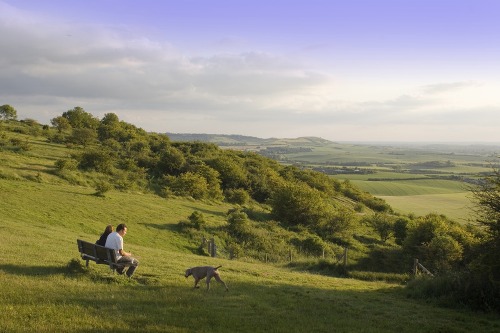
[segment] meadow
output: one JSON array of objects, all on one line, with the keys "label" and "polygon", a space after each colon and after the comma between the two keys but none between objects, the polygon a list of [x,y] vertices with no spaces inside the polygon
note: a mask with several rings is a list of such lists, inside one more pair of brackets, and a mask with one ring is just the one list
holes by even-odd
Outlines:
[{"label": "meadow", "polygon": [[[210,227],[226,224],[226,213],[232,206],[219,202],[208,202],[172,197],[165,199],[149,193],[108,191],[105,196],[95,196],[95,189],[77,176],[68,182],[52,173],[56,159],[68,155],[68,149],[62,145],[50,144],[40,138],[30,140],[31,150],[24,152],[0,151],[0,287],[0,332],[277,332],[498,332],[500,328],[499,314],[475,312],[459,307],[452,309],[440,306],[439,301],[426,301],[409,298],[404,284],[333,277],[303,271],[300,265],[275,264],[260,262],[246,258],[231,260],[223,256],[214,258],[196,254],[200,242],[179,231],[178,223],[195,211],[202,212]],[[91,262],[88,268],[79,256],[76,239],[96,241],[106,224],[127,223],[129,231],[125,238],[125,249],[139,258],[140,266],[131,279],[111,273],[108,267]],[[229,293],[214,281],[210,291],[193,288],[193,280],[184,278],[184,269],[197,265],[222,265],[221,275],[230,288]]]},{"label": "meadow", "polygon": [[[461,309],[446,309],[434,304],[407,298],[403,285],[329,277],[292,270],[284,266],[249,261],[207,257],[194,254],[198,241],[187,239],[176,231],[176,223],[194,210],[203,211],[212,224],[223,223],[223,214],[228,207],[182,199],[163,199],[152,195],[112,192],[103,198],[94,196],[93,190],[85,187],[1,179],[0,184],[0,210],[3,216],[0,231],[0,284],[3,290],[0,294],[0,332],[193,332],[198,331],[243,332],[468,332],[497,332],[500,328],[500,318],[493,314],[476,313]],[[95,241],[106,224],[128,223],[129,229],[124,246],[139,258],[140,266],[132,279],[112,274],[107,266],[91,263],[87,269],[77,253],[76,238]],[[184,269],[196,265],[222,265],[221,274],[231,291],[225,292],[223,287],[214,283],[210,291],[192,289],[193,279],[186,280],[183,275]]]}]

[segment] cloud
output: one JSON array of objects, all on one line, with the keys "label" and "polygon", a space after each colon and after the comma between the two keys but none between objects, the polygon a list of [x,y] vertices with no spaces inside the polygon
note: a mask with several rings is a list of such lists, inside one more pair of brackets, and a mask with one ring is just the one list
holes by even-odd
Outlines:
[{"label": "cloud", "polygon": [[335,72],[316,70],[311,65],[287,56],[264,51],[244,50],[222,53],[190,55],[168,41],[156,40],[134,33],[130,27],[81,24],[50,17],[43,17],[19,10],[0,1],[0,98],[3,104],[10,104],[18,109],[18,115],[48,123],[50,119],[75,106],[79,106],[99,117],[113,111],[123,120],[152,131],[223,133],[255,135],[265,137],[316,135],[331,138],[341,134],[347,137],[376,136],[404,130],[418,135],[418,126],[446,127],[467,124],[480,126],[498,123],[498,85],[474,80],[428,80],[446,83],[391,85],[382,77],[374,84],[351,74],[359,74],[355,64],[342,71],[342,77],[336,77]]},{"label": "cloud", "polygon": [[82,102],[87,105],[96,105],[98,101],[107,108],[113,103],[115,109],[181,112],[234,114],[238,109],[255,110],[267,109],[294,94],[299,95],[311,88],[323,84],[328,80],[326,76],[286,59],[260,52],[244,52],[237,54],[217,54],[207,57],[188,57],[168,43],[159,43],[140,36],[129,36],[112,27],[85,26],[48,22],[40,18],[22,19],[27,15],[11,8],[8,12],[15,18],[0,21],[0,42],[3,50],[0,60],[0,90],[4,98],[16,99],[38,97],[45,100],[52,97],[54,101],[71,100]]},{"label": "cloud", "polygon": [[473,87],[477,87],[479,83],[473,82],[453,82],[449,83],[443,83],[428,85],[421,87],[422,91],[426,94],[439,94],[451,92],[455,92],[463,89]]}]

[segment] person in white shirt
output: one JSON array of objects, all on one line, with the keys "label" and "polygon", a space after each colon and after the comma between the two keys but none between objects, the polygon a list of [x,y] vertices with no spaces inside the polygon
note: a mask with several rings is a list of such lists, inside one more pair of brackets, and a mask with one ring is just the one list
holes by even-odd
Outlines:
[{"label": "person in white shirt", "polygon": [[[129,278],[133,275],[139,263],[133,256],[132,258],[132,253],[124,251],[123,242],[123,238],[127,232],[128,228],[127,228],[126,224],[120,224],[116,227],[116,231],[109,234],[106,240],[105,247],[113,249],[116,251],[117,263],[129,264],[129,268],[127,269],[126,274]],[[120,269],[116,269],[119,274],[123,274],[125,269],[124,268]]]}]

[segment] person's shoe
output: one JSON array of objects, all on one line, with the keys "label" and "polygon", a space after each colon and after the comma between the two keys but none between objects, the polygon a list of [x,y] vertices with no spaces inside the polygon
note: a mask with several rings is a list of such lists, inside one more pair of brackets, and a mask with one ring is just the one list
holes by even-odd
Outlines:
[{"label": "person's shoe", "polygon": [[123,275],[124,273],[124,268],[117,268],[116,270],[119,275]]}]

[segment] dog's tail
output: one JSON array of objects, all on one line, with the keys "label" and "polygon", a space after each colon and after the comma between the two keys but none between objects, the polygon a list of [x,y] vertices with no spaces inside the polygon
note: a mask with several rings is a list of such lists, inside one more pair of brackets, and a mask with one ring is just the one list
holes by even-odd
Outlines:
[{"label": "dog's tail", "polygon": [[222,267],[222,265],[218,265],[220,266],[214,267],[214,270],[216,270],[221,267]]}]

